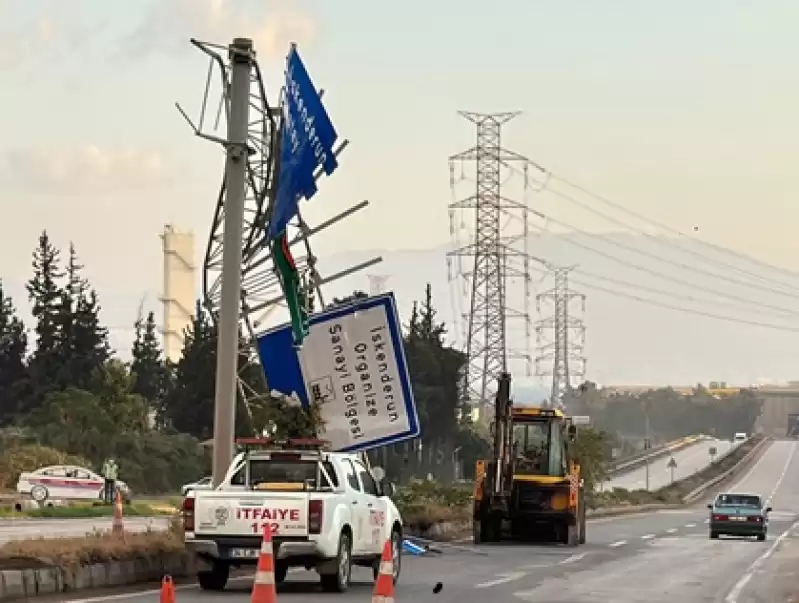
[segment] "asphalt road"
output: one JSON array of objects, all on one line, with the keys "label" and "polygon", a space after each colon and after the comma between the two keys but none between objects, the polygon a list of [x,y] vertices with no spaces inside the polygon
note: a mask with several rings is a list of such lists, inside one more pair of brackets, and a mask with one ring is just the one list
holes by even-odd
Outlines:
[{"label": "asphalt road", "polygon": [[[783,601],[774,593],[795,587],[791,569],[799,557],[799,482],[799,443],[783,441],[772,443],[760,459],[731,489],[761,493],[771,499],[773,510],[768,541],[723,539],[710,541],[706,524],[707,510],[701,505],[695,508],[589,521],[587,545],[576,548],[511,544],[473,546],[468,542],[445,548],[440,555],[404,559],[404,568],[395,597],[400,601],[439,601],[443,603],[481,603],[490,599],[506,602],[571,603],[610,601],[617,603],[672,603],[676,600],[733,603]],[[345,595],[326,595],[319,592],[317,575],[309,572],[293,573],[279,590],[278,599],[298,603],[320,603],[333,600],[349,603],[369,601],[372,585],[369,571],[354,570],[355,585]],[[243,603],[250,598],[251,577],[232,581],[224,593],[206,593],[192,585],[178,586],[177,601],[198,601],[204,603]],[[157,603],[158,590],[113,591],[106,594],[61,596],[57,601]],[[443,582],[442,592],[433,595],[434,584]]]},{"label": "asphalt road", "polygon": [[[0,543],[14,540],[27,539],[39,537],[55,538],[62,537],[78,537],[97,530],[104,531],[111,530],[112,518],[101,518],[99,519],[9,519],[0,521]],[[124,520],[126,530],[137,532],[145,531],[149,528],[164,529],[168,526],[168,518],[147,518],[135,517]]]},{"label": "asphalt road", "polygon": [[[109,530],[111,526],[111,518],[101,519],[38,519],[0,520],[0,544],[10,540],[25,539],[43,535],[50,537],[78,537],[95,530]],[[709,451],[711,443],[701,442],[674,454],[678,466],[675,470],[675,479],[680,479],[704,468],[710,462]],[[604,484],[605,488],[620,487],[631,489],[645,489],[645,470],[641,468],[631,472]],[[650,489],[656,489],[668,484],[670,479],[670,471],[667,467],[668,457],[650,463]],[[168,520],[163,518],[135,518],[125,519],[126,530],[143,531],[149,528],[156,529],[168,527]],[[732,444],[728,441],[721,441],[715,444],[720,455],[729,450]]]},{"label": "asphalt road", "polygon": [[[689,476],[703,469],[711,462],[710,449],[714,446],[717,450],[717,457],[724,454],[732,448],[732,442],[723,440],[716,441],[710,440],[702,440],[693,445],[676,452],[672,455],[677,465],[674,471],[674,479],[679,480]],[[642,467],[619,476],[603,484],[603,489],[622,488],[630,490],[646,489],[646,468]],[[667,466],[671,457],[665,456],[650,463],[649,470],[649,490],[655,490],[668,485],[671,480],[671,469]]]}]

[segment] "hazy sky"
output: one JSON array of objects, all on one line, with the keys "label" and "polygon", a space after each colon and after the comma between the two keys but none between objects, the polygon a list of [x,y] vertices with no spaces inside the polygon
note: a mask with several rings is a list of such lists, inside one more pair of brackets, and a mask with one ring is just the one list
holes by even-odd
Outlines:
[{"label": "hazy sky", "polygon": [[[289,41],[296,41],[341,136],[352,140],[334,177],[324,183],[306,212],[311,222],[367,197],[373,207],[320,241],[316,253],[374,248],[426,248],[449,240],[446,205],[452,201],[447,156],[473,144],[474,128],[455,114],[458,109],[481,111],[521,110],[525,113],[507,126],[506,146],[635,210],[685,231],[697,226],[702,237],[791,268],[799,248],[793,164],[799,153],[799,72],[796,68],[799,4],[794,0],[675,0],[667,4],[646,0],[504,0],[492,3],[463,0],[372,2],[361,0],[254,1],[246,0],[0,0],[0,69],[4,77],[0,95],[0,199],[3,205],[0,276],[17,282],[29,277],[30,252],[41,229],[47,227],[58,244],[75,241],[89,276],[107,299],[118,292],[157,291],[161,266],[159,231],[170,221],[205,238],[223,166],[219,148],[193,137],[173,106],[178,100],[195,116],[202,98],[206,61],[188,42],[189,36],[225,43],[233,36],[252,36],[276,98]],[[593,231],[609,226],[548,200],[547,211]]]}]

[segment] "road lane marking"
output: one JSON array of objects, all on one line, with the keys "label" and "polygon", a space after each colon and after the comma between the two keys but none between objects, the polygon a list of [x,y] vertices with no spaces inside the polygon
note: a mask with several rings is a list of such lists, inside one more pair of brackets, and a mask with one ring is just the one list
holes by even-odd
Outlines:
[{"label": "road lane marking", "polygon": [[692,528],[696,527],[696,523],[689,523],[684,525],[686,526],[684,527],[688,528]]},{"label": "road lane marking", "polygon": [[667,533],[671,534],[677,532],[677,528],[670,528],[672,529],[667,529],[666,532]]},{"label": "road lane marking", "polygon": [[622,546],[628,543],[627,542],[626,540],[622,540],[611,543],[607,546],[614,548]]},{"label": "road lane marking", "polygon": [[588,554],[584,552],[584,553],[575,554],[559,562],[560,565],[574,563],[584,558]]},{"label": "road lane marking", "polygon": [[487,588],[510,582],[515,581],[527,576],[527,572],[508,572],[510,573],[499,574],[500,577],[494,580],[481,583],[475,586],[474,588]]},{"label": "road lane marking", "polygon": [[781,473],[772,491],[767,500],[769,502],[772,500],[786,475],[789,467],[793,459],[796,447],[796,443],[793,443],[791,447],[790,453]]},{"label": "road lane marking", "polygon": [[643,540],[647,540],[655,538],[655,534],[648,534],[641,536],[642,541]]},{"label": "road lane marking", "polygon": [[747,472],[741,479],[737,481],[730,491],[738,490],[741,484],[745,482],[760,466],[768,455],[769,449],[770,451],[774,443],[774,441],[768,445],[760,456],[757,461]]},{"label": "road lane marking", "polygon": [[746,585],[763,564],[770,558],[779,546],[790,534],[795,529],[799,526],[799,521],[797,521],[780,535],[766,551],[762,554],[750,565],[742,576],[727,595],[724,600],[725,603],[737,603],[739,596]]}]

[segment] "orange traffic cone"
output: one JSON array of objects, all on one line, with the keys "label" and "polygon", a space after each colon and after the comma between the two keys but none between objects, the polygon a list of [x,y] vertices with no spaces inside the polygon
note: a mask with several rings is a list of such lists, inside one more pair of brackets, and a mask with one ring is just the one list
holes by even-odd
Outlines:
[{"label": "orange traffic cone", "polygon": [[175,592],[174,583],[170,575],[165,575],[162,580],[159,603],[175,603]]},{"label": "orange traffic cone", "polygon": [[123,508],[121,496],[119,492],[117,492],[114,510],[112,526],[112,533],[116,535],[121,535],[124,533],[123,512]]},{"label": "orange traffic cone", "polygon": [[384,546],[372,598],[372,603],[394,603],[393,559],[392,554],[392,545],[391,540],[387,540]]},{"label": "orange traffic cone", "polygon": [[257,565],[251,597],[251,603],[276,603],[276,593],[272,536],[269,523],[265,523],[263,531],[263,539]]}]

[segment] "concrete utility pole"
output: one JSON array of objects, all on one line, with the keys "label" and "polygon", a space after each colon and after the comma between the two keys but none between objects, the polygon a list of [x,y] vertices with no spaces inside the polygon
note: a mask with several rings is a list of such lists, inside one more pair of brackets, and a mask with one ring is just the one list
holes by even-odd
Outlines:
[{"label": "concrete utility pole", "polygon": [[219,314],[216,378],[212,477],[213,487],[217,486],[223,478],[233,457],[235,430],[235,414],[237,394],[237,371],[239,343],[239,311],[241,302],[242,248],[248,150],[247,146],[248,134],[251,68],[254,58],[252,40],[244,38],[236,38],[229,47],[231,70],[226,154],[226,190],[221,287],[221,300]]}]

